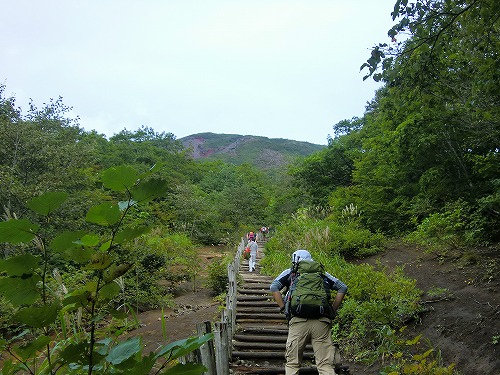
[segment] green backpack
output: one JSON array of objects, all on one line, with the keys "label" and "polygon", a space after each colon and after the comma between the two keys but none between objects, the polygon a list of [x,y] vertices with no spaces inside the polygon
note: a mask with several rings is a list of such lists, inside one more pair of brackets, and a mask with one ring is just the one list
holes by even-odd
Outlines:
[{"label": "green backpack", "polygon": [[324,273],[323,265],[317,262],[302,260],[295,265],[292,269],[290,288],[287,299],[288,311],[284,311],[290,319],[293,316],[316,319],[322,317],[333,318],[334,314],[330,302],[330,289]]}]

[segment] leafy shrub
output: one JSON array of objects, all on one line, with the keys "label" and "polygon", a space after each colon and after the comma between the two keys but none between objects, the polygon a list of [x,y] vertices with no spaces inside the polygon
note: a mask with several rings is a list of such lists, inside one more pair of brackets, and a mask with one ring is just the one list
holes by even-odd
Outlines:
[{"label": "leafy shrub", "polygon": [[273,236],[266,245],[266,249],[271,249],[275,248],[289,252],[289,254],[298,249],[307,249],[311,251],[328,253],[332,255],[339,254],[352,258],[360,258],[380,252],[383,248],[385,238],[382,234],[374,233],[367,229],[362,227],[357,220],[347,220],[343,223],[339,222],[334,216],[330,216],[324,219],[317,219],[309,215],[308,210],[302,210],[297,213],[293,219],[277,227]]},{"label": "leafy shrub", "polygon": [[[415,281],[404,276],[402,269],[398,269],[391,273],[386,273],[382,267],[379,271],[368,264],[356,265],[348,263],[340,255],[311,251],[314,259],[322,263],[327,271],[344,282],[348,285],[348,293],[334,323],[333,332],[334,340],[341,344],[347,356],[370,363],[378,359],[377,349],[386,340],[383,332],[388,332],[388,329],[395,330],[405,325],[406,322],[412,319],[422,310],[419,303],[421,292],[415,285]],[[266,255],[262,260],[263,272],[270,275],[276,276],[284,269],[291,266],[290,253],[272,238],[266,246]]]},{"label": "leafy shrub", "polygon": [[455,373],[454,371],[455,363],[444,367],[440,353],[430,346],[424,347],[422,344],[422,337],[420,335],[410,340],[402,340],[394,333],[390,339],[391,344],[393,351],[385,359],[389,364],[382,368],[379,375],[451,375]]},{"label": "leafy shrub", "polygon": [[355,223],[349,223],[342,226],[336,226],[335,234],[330,242],[331,252],[343,255],[350,258],[362,258],[382,251],[385,238],[381,233],[373,233],[368,229],[359,227],[359,225]]},{"label": "leafy shrub", "polygon": [[208,273],[207,283],[208,287],[212,289],[214,295],[218,295],[227,292],[228,284],[229,282],[227,270],[227,266],[230,262],[230,258],[226,256],[221,259],[215,259],[209,264],[207,269]]},{"label": "leafy shrub", "polygon": [[16,311],[12,305],[12,304],[7,301],[1,294],[0,296],[0,337],[8,337],[9,333],[12,334],[13,332],[17,334],[16,329],[17,324],[14,323],[13,317]]},{"label": "leafy shrub", "polygon": [[134,259],[134,269],[125,279],[122,303],[133,306],[139,310],[144,310],[169,306],[173,303],[173,297],[178,286],[187,281],[192,281],[194,289],[196,285],[196,277],[201,267],[200,263],[196,261],[197,257],[195,246],[185,234],[171,234],[160,228],[155,228],[149,236],[138,239],[128,247],[127,251],[123,254],[126,259]]},{"label": "leafy shrub", "polygon": [[422,247],[432,252],[443,254],[451,250],[458,249],[462,247],[474,246],[480,244],[479,238],[484,238],[482,224],[478,217],[478,213],[473,210],[467,203],[462,200],[447,204],[441,212],[431,214],[418,225],[416,230],[405,237],[406,241]]},{"label": "leafy shrub", "polygon": [[497,214],[500,212],[500,179],[496,179],[492,181],[493,191],[491,194],[479,199],[477,209],[471,214],[469,236],[473,238],[475,241],[485,245],[494,242],[500,242],[500,215]]}]

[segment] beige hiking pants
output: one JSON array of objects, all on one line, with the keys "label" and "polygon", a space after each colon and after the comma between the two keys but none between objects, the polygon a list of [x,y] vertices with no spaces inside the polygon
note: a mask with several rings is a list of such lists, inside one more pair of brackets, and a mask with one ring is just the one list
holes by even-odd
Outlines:
[{"label": "beige hiking pants", "polygon": [[335,355],[335,349],[332,343],[331,334],[331,320],[327,318],[313,319],[309,319],[294,317],[289,321],[289,331],[286,346],[285,358],[286,358],[285,375],[298,375],[305,347],[310,342],[313,346],[315,361],[319,375],[335,375],[334,367]]}]

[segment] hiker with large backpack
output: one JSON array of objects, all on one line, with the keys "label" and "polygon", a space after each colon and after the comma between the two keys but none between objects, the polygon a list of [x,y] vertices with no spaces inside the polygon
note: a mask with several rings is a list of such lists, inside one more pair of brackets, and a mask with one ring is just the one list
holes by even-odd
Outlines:
[{"label": "hiker with large backpack", "polygon": [[[292,255],[292,267],[283,271],[271,284],[270,289],[274,298],[280,309],[286,316],[289,321],[289,328],[285,356],[286,360],[285,375],[298,375],[304,350],[309,341],[313,347],[316,365],[319,375],[335,375],[334,365],[335,351],[332,341],[331,334],[332,320],[340,306],[348,288],[343,282],[324,271],[323,266],[313,260],[310,253],[306,250],[297,250]],[[338,292],[331,301],[331,291]],[[280,291],[286,288],[287,292],[284,297]]]}]

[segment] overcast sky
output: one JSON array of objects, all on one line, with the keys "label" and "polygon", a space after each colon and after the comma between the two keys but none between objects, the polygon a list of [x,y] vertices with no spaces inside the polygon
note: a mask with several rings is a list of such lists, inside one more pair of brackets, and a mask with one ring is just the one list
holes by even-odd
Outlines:
[{"label": "overcast sky", "polygon": [[369,49],[378,42],[388,42],[387,31],[392,25],[390,14],[395,0],[135,0],[0,0],[0,82],[6,85],[5,96],[14,96],[25,114],[30,97],[38,107],[61,96],[65,105],[73,107],[72,116],[79,116],[82,128],[111,136],[123,129],[135,130],[144,125],[161,132],[171,132],[178,138],[201,132],[256,135],[326,144],[333,125],[341,120],[363,115],[365,106],[380,85],[370,79],[363,82],[359,67],[369,56]]}]

